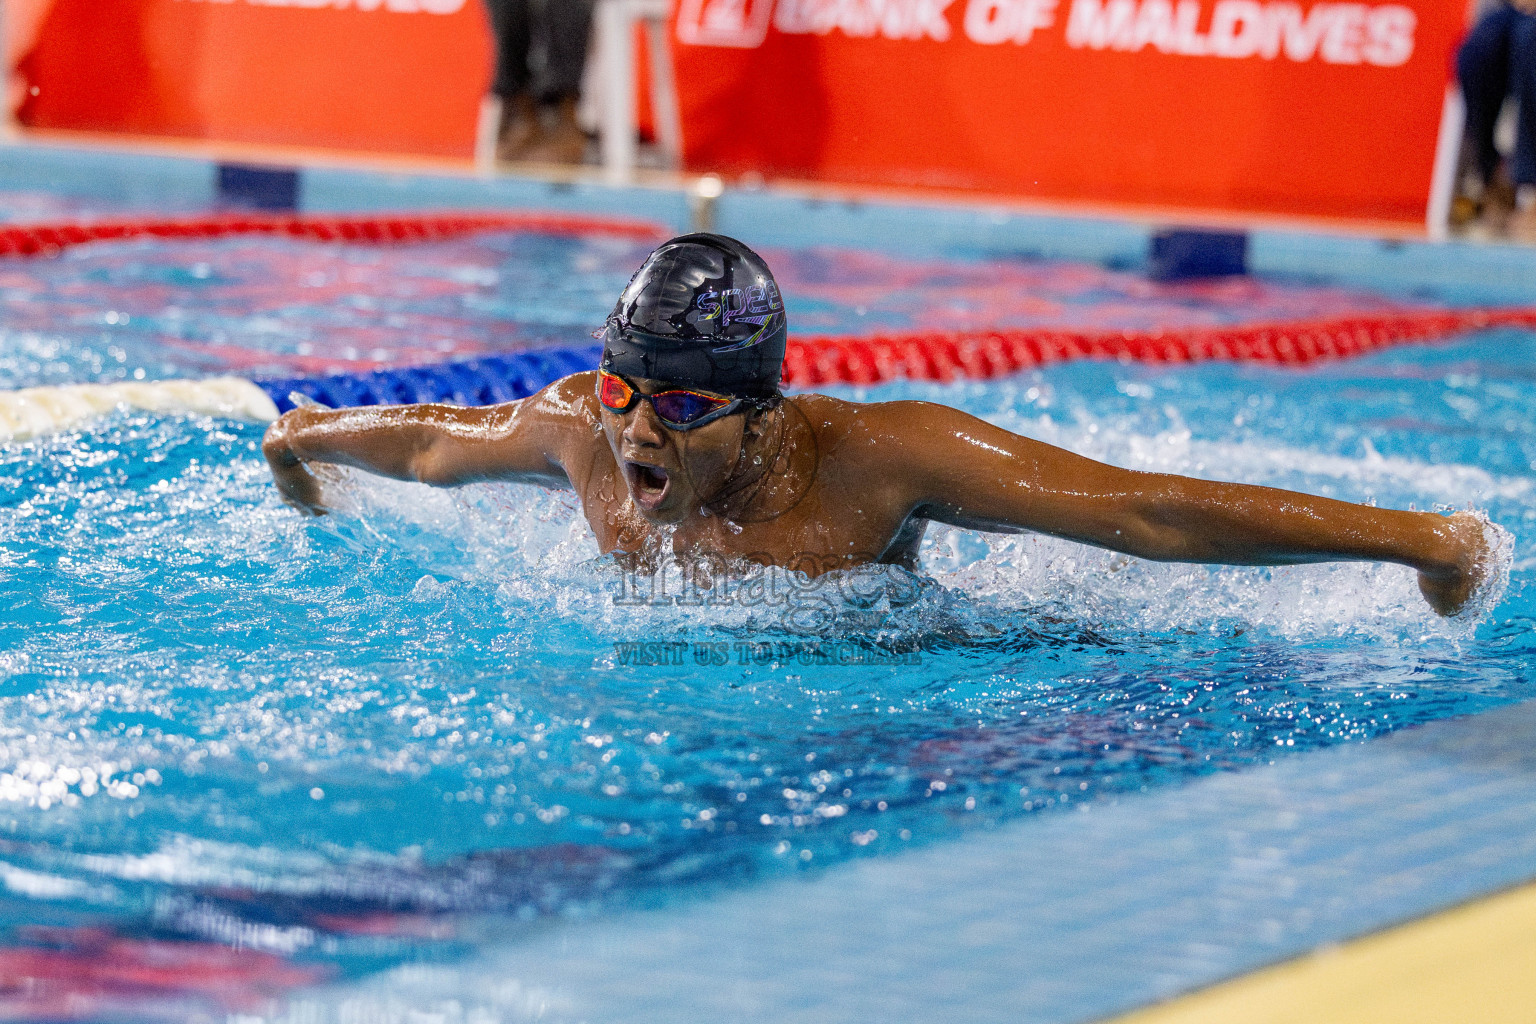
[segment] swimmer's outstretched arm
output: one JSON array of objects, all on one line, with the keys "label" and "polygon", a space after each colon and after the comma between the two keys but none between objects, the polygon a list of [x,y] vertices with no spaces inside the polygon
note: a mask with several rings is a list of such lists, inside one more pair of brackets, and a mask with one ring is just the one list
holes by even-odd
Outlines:
[{"label": "swimmer's outstretched arm", "polygon": [[1420,589],[1435,611],[1449,616],[1464,604],[1487,571],[1482,524],[1473,517],[1381,509],[1276,489],[1119,469],[1016,435],[952,409],[923,402],[870,406],[864,429],[883,433],[872,446],[898,494],[915,516],[981,530],[1042,532],[1154,560],[1253,565],[1273,565],[1340,560],[1390,561],[1418,570]]},{"label": "swimmer's outstretched arm", "polygon": [[299,408],[284,415],[268,428],[262,447],[280,493],[288,503],[315,515],[328,511],[320,482],[307,464],[314,462],[351,466],[393,478],[449,486],[493,479],[540,483],[549,486],[569,487],[564,458],[592,416],[584,411],[593,391],[589,373],[560,380],[527,399],[492,406],[469,408],[437,404],[339,409]]}]

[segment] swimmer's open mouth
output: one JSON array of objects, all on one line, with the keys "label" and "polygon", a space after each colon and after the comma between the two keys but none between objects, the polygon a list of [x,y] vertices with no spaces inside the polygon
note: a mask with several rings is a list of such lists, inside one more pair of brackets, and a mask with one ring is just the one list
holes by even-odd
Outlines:
[{"label": "swimmer's open mouth", "polygon": [[627,462],[625,467],[634,499],[642,508],[653,509],[660,505],[666,494],[669,486],[669,478],[666,470],[651,466],[633,462]]}]

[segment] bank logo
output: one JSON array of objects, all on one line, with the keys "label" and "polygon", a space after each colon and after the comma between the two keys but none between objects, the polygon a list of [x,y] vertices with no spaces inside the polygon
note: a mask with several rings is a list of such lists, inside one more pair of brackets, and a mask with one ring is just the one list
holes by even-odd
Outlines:
[{"label": "bank logo", "polygon": [[677,39],[686,44],[751,49],[759,47],[767,36],[774,0],[683,0],[678,8],[677,25]]},{"label": "bank logo", "polygon": [[[827,35],[836,32],[848,37],[947,42],[953,37],[951,7],[959,16],[965,39],[981,45],[1026,44],[1048,32],[1059,31],[1061,9],[1067,10],[1064,41],[1070,49],[1137,53],[1148,49],[1186,57],[1277,60],[1399,67],[1414,55],[1418,14],[1404,3],[1318,2],[1303,6],[1304,0],[1092,0],[680,0],[677,34],[683,44],[755,49],[764,42],[769,26],[782,35]],[[246,0],[267,3],[311,3],[323,0]],[[328,0],[335,3],[376,3],[381,0]],[[426,5],[433,0],[386,0]]]}]

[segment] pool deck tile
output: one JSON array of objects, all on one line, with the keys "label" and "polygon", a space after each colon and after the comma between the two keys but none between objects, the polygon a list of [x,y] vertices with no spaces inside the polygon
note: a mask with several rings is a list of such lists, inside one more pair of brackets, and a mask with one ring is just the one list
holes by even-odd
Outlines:
[{"label": "pool deck tile", "polygon": [[1481,1024],[1526,1024],[1536,1006],[1536,884],[1445,911],[1432,917],[1340,946],[1332,946],[1218,986],[1117,1018],[1112,1024],[1423,1024],[1473,1020]]}]

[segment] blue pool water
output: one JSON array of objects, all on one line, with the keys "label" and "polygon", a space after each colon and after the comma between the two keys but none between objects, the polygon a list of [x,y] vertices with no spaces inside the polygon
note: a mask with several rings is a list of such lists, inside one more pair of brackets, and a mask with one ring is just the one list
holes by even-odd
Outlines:
[{"label": "blue pool water", "polygon": [[[893,852],[1027,817],[1189,781],[1536,696],[1530,673],[1536,426],[1536,335],[1505,330],[1302,372],[1226,365],[1173,368],[1079,362],[984,385],[895,385],[838,393],[865,401],[917,396],[958,406],[1017,432],[1126,466],[1267,484],[1397,507],[1475,506],[1514,534],[1508,586],[1480,616],[1446,622],[1427,611],[1406,568],[1357,565],[1240,569],[1151,564],[1048,539],[930,530],[921,574],[882,570],[784,591],[784,601],[701,607],[632,602],[627,580],[597,551],[568,496],[534,487],[483,484],[450,493],[346,473],[342,514],[306,521],[278,501],[259,453],[260,426],[202,418],[123,414],[65,435],[0,449],[0,583],[8,599],[0,646],[0,948],[85,951],[103,933],[190,950],[205,942],[265,951],[320,978],[356,976],[399,961],[453,958],[546,917],[706,897],[719,887]],[[0,382],[6,386],[256,367],[410,361],[422,355],[585,337],[637,259],[633,243],[500,238],[437,247],[290,251],[267,242],[89,247],[56,262],[0,267]],[[857,326],[864,314],[820,296],[829,323]],[[269,290],[274,267],[293,279]]]}]

